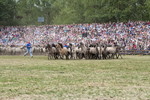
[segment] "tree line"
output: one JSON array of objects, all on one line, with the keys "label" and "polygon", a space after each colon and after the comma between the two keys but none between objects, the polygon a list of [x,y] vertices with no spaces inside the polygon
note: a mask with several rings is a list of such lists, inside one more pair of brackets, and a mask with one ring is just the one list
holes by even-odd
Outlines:
[{"label": "tree line", "polygon": [[[0,0],[0,25],[33,25],[62,24],[68,24],[89,23],[96,23],[115,22],[126,22],[130,20],[133,21],[146,21],[150,20],[150,0]],[[38,22],[38,17],[44,17],[44,22]]]}]

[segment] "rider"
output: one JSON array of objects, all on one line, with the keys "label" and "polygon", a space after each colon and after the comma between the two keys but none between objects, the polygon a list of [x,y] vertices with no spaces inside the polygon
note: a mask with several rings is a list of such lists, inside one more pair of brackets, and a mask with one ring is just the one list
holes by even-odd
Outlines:
[{"label": "rider", "polygon": [[64,47],[68,48],[68,45],[66,44],[65,43]]}]

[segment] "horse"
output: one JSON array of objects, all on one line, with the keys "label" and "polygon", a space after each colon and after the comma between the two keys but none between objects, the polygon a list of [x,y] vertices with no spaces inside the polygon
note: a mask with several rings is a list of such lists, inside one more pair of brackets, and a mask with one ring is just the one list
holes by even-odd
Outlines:
[{"label": "horse", "polygon": [[122,60],[122,57],[120,53],[120,50],[123,48],[125,48],[117,45],[113,45],[112,47],[107,47],[106,50],[107,54],[108,52],[109,58],[113,58],[114,59],[115,55],[118,60],[119,56],[120,56]]},{"label": "horse", "polygon": [[6,53],[6,49],[7,51],[6,47],[2,46],[0,48],[0,55],[5,55]]},{"label": "horse", "polygon": [[59,42],[56,46],[56,48],[58,51],[60,55],[61,60],[62,59],[67,58],[65,59],[69,59],[69,52],[67,48],[66,47],[62,47],[64,46],[60,43]]},{"label": "horse", "polygon": [[99,49],[98,51],[99,47],[98,49],[98,44],[90,44],[89,48],[88,49],[88,55],[89,59],[98,59],[99,53]]},{"label": "horse", "polygon": [[73,44],[69,43],[69,46],[67,48],[69,53],[70,59],[73,59]]},{"label": "horse", "polygon": [[83,59],[83,58],[87,58],[88,56],[87,57],[88,51],[88,50],[87,46],[83,43],[82,42],[80,43],[81,53],[80,58]]},{"label": "horse", "polygon": [[72,48],[72,58],[75,59],[79,59],[80,57],[81,52],[81,48],[78,47],[78,44],[77,46],[73,45]]},{"label": "horse", "polygon": [[14,53],[15,55],[19,55],[21,54],[26,50],[19,48],[21,47],[13,47]]},{"label": "horse", "polygon": [[107,44],[102,44],[101,46],[100,44],[100,49],[99,54],[100,52],[100,58],[103,59],[107,59],[108,55],[109,55],[108,51],[106,51],[107,46],[105,45]]},{"label": "horse", "polygon": [[120,52],[121,50],[125,50],[125,47],[127,46],[119,46],[118,44],[117,49],[117,55],[116,53],[117,57],[118,60],[119,57],[119,55],[122,60],[123,58]]},{"label": "horse", "polygon": [[47,45],[45,48],[48,52],[48,60],[50,59],[54,59],[52,58],[57,59],[58,59],[58,53],[55,47],[52,47],[52,45],[48,44]]}]

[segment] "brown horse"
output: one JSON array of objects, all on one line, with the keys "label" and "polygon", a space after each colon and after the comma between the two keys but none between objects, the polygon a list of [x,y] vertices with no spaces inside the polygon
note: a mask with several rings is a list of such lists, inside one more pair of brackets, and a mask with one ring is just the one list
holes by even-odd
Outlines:
[{"label": "brown horse", "polygon": [[67,48],[66,47],[62,47],[64,46],[60,43],[59,42],[56,46],[56,48],[58,51],[60,55],[60,58],[63,59],[69,59],[69,52]]},{"label": "brown horse", "polygon": [[57,59],[58,59],[58,53],[56,48],[54,47],[51,46],[53,45],[47,44],[48,45],[44,48],[48,51],[48,59],[54,59],[52,58]]}]

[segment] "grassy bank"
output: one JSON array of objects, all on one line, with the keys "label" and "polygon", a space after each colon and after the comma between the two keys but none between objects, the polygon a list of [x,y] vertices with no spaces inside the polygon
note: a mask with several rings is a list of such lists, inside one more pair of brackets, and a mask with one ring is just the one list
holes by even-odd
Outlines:
[{"label": "grassy bank", "polygon": [[150,56],[124,56],[124,59],[106,60],[47,60],[47,57],[43,56],[35,56],[34,58],[18,56],[0,56],[0,100],[7,100],[5,99],[12,100],[106,100],[148,100],[150,97]]}]

